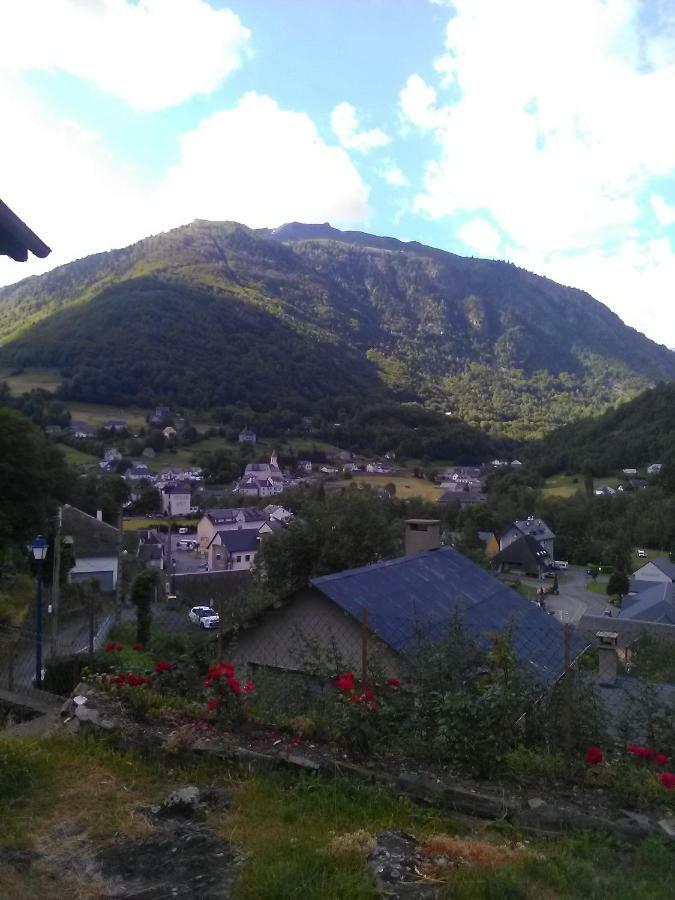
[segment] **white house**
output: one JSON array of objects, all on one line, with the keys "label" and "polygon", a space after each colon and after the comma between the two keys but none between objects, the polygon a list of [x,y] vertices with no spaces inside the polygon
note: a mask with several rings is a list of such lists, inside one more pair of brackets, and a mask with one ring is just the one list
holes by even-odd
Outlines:
[{"label": "white house", "polygon": [[656,475],[660,474],[662,467],[662,463],[655,463],[647,466],[647,474],[652,475]]},{"label": "white house", "polygon": [[631,476],[636,476],[637,474],[637,469],[633,468],[625,468],[623,469],[622,470],[623,474],[630,477]]},{"label": "white house", "polygon": [[673,563],[666,557],[659,557],[649,562],[634,572],[632,577],[634,581],[639,582],[675,583],[675,563]]},{"label": "white house", "polygon": [[292,512],[279,505],[271,504],[263,508],[263,511],[271,521],[275,521],[284,524],[288,524],[294,517]]},{"label": "white house", "polygon": [[64,543],[71,547],[74,558],[74,564],[68,575],[68,581],[72,583],[96,580],[101,590],[105,592],[115,591],[117,583],[120,536],[118,529],[102,521],[102,516],[100,512],[95,517],[69,505],[64,505],[62,509],[62,533]]},{"label": "white house", "polygon": [[163,429],[162,434],[166,440],[171,441],[175,439],[177,435],[176,429],[172,426],[168,426]]},{"label": "white house", "polygon": [[162,513],[174,516],[189,516],[191,507],[191,490],[189,486],[172,483],[162,484],[159,489],[161,497]]},{"label": "white house", "polygon": [[284,480],[278,464],[276,451],[273,451],[269,463],[250,463],[246,465],[244,474],[237,487],[236,492],[251,496],[266,497],[282,493],[284,488]]},{"label": "white house", "polygon": [[299,470],[308,474],[312,472],[313,467],[313,463],[309,460],[298,460],[297,466]]},{"label": "white house", "polygon": [[244,428],[238,435],[238,443],[250,443],[255,444],[257,440],[256,432],[252,429],[248,428]]}]

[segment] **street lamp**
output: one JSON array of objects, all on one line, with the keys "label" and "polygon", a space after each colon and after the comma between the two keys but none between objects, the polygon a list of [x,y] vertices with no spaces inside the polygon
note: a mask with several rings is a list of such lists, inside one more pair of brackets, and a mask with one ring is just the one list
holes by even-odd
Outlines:
[{"label": "street lamp", "polygon": [[43,535],[38,535],[34,540],[31,546],[33,556],[37,563],[37,586],[36,609],[36,633],[35,686],[40,689],[42,682],[42,629],[43,625],[42,598],[42,566],[48,550],[48,542]]}]

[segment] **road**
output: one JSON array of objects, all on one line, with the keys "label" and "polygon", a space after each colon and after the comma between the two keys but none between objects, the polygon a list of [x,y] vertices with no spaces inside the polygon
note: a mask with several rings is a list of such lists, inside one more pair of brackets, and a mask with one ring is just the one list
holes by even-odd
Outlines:
[{"label": "road", "polygon": [[[594,615],[603,615],[609,604],[606,597],[586,590],[586,585],[590,580],[584,567],[576,566],[570,566],[565,570],[558,571],[559,596],[550,595],[545,598],[546,606],[552,610],[561,622],[567,622],[572,625],[577,625],[582,616],[587,613]],[[543,585],[546,589],[553,583],[548,579],[541,581],[530,578],[522,578],[521,582],[535,589]]]}]

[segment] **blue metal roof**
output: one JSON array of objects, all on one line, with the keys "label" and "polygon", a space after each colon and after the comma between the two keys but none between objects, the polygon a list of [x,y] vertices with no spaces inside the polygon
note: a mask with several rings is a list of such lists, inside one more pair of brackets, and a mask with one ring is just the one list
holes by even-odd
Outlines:
[{"label": "blue metal roof", "polygon": [[[406,653],[416,648],[420,639],[441,640],[452,621],[458,617],[469,635],[483,646],[489,645],[493,633],[513,627],[513,647],[517,657],[540,682],[549,684],[563,673],[563,625],[551,616],[453,549],[441,548],[312,579],[311,584],[358,620],[362,608],[367,608],[369,628],[397,652]],[[587,645],[587,641],[570,632],[570,657],[574,659]]]}]

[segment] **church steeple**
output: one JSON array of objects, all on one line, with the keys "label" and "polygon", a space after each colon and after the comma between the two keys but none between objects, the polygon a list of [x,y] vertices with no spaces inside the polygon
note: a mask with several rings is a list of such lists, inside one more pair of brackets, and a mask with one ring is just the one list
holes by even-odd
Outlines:
[{"label": "church steeple", "polygon": [[272,452],[270,460],[270,465],[275,468],[278,468],[277,453],[275,448]]}]

